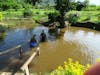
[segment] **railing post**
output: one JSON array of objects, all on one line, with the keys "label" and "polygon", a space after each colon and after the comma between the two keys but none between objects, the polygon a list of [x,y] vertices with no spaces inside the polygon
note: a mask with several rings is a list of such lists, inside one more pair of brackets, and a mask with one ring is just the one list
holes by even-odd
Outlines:
[{"label": "railing post", "polygon": [[19,57],[22,58],[23,56],[23,51],[21,46],[20,45],[19,52]]},{"label": "railing post", "polygon": [[38,46],[37,51],[37,56],[41,55],[40,54],[40,48]]},{"label": "railing post", "polygon": [[29,70],[28,65],[25,70],[25,75],[29,75]]}]

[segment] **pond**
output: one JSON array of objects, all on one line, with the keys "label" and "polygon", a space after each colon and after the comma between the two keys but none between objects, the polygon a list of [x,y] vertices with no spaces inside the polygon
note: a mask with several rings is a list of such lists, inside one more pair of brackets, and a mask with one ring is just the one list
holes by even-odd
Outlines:
[{"label": "pond", "polygon": [[[29,44],[26,42],[33,36],[31,35],[35,34],[37,35],[37,39],[39,40],[39,36],[42,30],[45,30],[45,32],[47,36],[48,41],[46,42],[40,43],[40,56],[36,59],[32,61],[29,67],[31,73],[32,72],[46,72],[51,71],[56,68],[58,67],[56,66],[63,65],[64,60],[65,61],[67,61],[68,58],[72,58],[75,62],[76,60],[78,61],[82,64],[85,65],[89,63],[90,64],[92,64],[96,62],[96,58],[100,57],[99,55],[100,53],[100,47],[99,49],[100,41],[100,32],[98,31],[93,30],[85,28],[77,27],[72,27],[66,28],[61,30],[61,36],[59,36],[57,37],[48,33],[48,28],[41,26],[37,26],[37,27],[33,29],[21,28],[17,28],[12,30],[8,30],[4,39],[0,41],[0,52],[1,52],[8,49],[16,46],[21,44],[23,49],[25,52],[29,50]],[[15,58],[17,58],[16,55],[18,54],[14,53],[8,56],[0,56],[0,70],[4,69],[5,67],[4,63],[8,63],[5,61],[10,59],[10,57],[15,56]],[[11,63],[11,60],[10,61]]]}]

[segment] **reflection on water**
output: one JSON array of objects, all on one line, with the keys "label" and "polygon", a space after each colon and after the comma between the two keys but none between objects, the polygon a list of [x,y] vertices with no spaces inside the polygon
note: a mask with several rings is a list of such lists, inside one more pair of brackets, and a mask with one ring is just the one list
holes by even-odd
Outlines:
[{"label": "reflection on water", "polygon": [[[98,56],[98,51],[100,54],[100,47],[99,49],[100,39],[100,32],[98,31],[93,30],[84,28],[72,27],[69,28],[71,29],[64,29],[65,33],[58,39],[54,36],[49,35],[48,33],[48,29],[44,27],[40,26],[30,30],[28,29],[18,29],[12,30],[7,32],[7,36],[5,37],[4,41],[0,43],[0,51],[2,51],[17,45],[20,44],[26,43],[24,42],[28,40],[33,36],[31,35],[36,34],[37,36],[38,41],[39,39],[39,37],[42,30],[44,29],[46,34],[48,38],[48,41],[43,43],[40,43],[40,50],[41,52],[39,57],[33,61],[32,62],[29,67],[31,72],[42,72],[51,71],[51,70],[56,68],[57,66],[62,65],[64,61],[65,61],[69,58],[73,58],[73,60],[77,60],[81,62],[80,63],[84,64],[84,65],[88,63],[95,63],[95,61]],[[29,46],[28,45],[27,43],[26,45],[22,47],[24,48],[22,49],[27,50]],[[55,39],[57,40],[53,40],[54,39]],[[3,58],[0,58],[0,60],[1,59]],[[1,60],[0,61],[1,63]]]}]

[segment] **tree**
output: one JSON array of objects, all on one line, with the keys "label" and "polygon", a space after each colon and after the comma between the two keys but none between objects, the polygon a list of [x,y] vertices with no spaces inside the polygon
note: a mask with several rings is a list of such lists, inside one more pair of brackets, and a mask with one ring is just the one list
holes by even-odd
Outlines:
[{"label": "tree", "polygon": [[33,5],[33,6],[36,5],[36,2],[40,2],[40,0],[25,0],[25,2]]},{"label": "tree", "polygon": [[57,16],[57,20],[60,24],[60,28],[64,28],[65,26],[64,17],[66,12],[70,11],[71,10],[71,6],[72,6],[71,2],[73,2],[73,0],[55,0],[55,9],[59,11],[60,15],[59,13],[59,16]]},{"label": "tree", "polygon": [[85,0],[84,2],[85,8],[87,8],[89,4],[89,0]]},{"label": "tree", "polygon": [[80,2],[78,1],[76,6],[76,10],[81,11],[83,7],[84,9],[85,5],[84,2]]}]

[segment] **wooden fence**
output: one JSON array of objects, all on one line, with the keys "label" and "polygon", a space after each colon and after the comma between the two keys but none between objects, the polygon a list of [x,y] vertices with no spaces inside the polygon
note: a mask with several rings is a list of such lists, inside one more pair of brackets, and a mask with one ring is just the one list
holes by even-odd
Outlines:
[{"label": "wooden fence", "polygon": [[21,45],[19,45],[17,46],[12,48],[2,52],[0,52],[0,56],[3,55],[4,55],[17,50],[18,48],[19,50],[19,55],[22,59],[23,53]]},{"label": "wooden fence", "polygon": [[[35,57],[37,54],[39,57],[40,52],[40,48],[38,46],[36,50],[36,51],[32,53],[32,54],[21,67],[20,69],[26,74],[24,75],[30,75],[28,66]],[[0,52],[0,56],[4,55],[17,50],[18,48],[19,52],[19,57],[22,58],[23,56],[23,52],[22,47],[23,46],[19,45],[15,47],[2,52]]]}]

